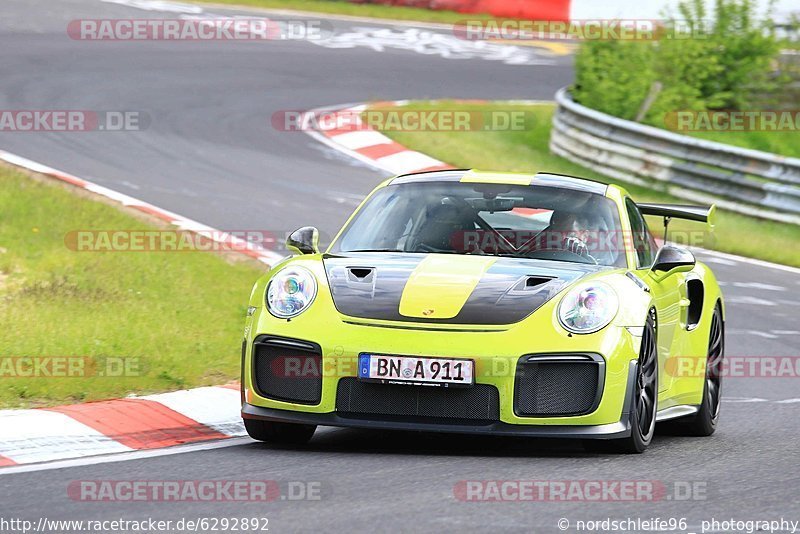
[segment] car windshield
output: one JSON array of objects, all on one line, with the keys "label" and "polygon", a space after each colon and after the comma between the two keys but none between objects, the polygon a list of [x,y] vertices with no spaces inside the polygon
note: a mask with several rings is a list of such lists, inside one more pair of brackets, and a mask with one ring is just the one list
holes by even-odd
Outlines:
[{"label": "car windshield", "polygon": [[622,244],[618,211],[613,201],[598,193],[560,187],[450,182],[422,182],[391,185],[377,191],[358,212],[331,248],[331,253],[364,252],[386,252],[472,254],[535,258],[614,266],[625,266],[625,256]]}]

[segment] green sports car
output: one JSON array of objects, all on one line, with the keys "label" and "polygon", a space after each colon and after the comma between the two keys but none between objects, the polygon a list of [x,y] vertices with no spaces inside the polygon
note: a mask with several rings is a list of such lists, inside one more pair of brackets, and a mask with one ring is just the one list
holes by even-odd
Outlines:
[{"label": "green sports car", "polygon": [[650,443],[657,422],[665,421],[691,435],[712,435],[719,420],[725,313],[720,288],[711,270],[687,250],[667,244],[660,247],[649,231],[644,215],[712,222],[714,207],[636,203],[622,187],[556,174],[489,173],[470,170],[448,170],[402,175],[385,181],[368,196],[324,252],[319,251],[317,229],[307,227],[294,232],[286,242],[293,254],[274,265],[256,282],[250,297],[242,350],[242,416],[249,435],[258,440],[300,444],[310,439],[318,425],[330,426],[586,439],[587,447],[642,453]]}]

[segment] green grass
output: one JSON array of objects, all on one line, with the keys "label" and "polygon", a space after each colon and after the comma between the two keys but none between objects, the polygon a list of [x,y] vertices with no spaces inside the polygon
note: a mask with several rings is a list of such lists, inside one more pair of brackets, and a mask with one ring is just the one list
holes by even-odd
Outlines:
[{"label": "green grass", "polygon": [[[550,153],[548,146],[554,105],[519,106],[501,103],[481,104],[470,104],[439,102],[416,102],[405,108],[415,110],[456,109],[483,112],[519,110],[525,112],[527,128],[517,131],[472,131],[466,132],[404,131],[383,131],[386,135],[402,144],[457,167],[487,170],[533,172],[546,171],[580,176],[608,183],[614,180]],[[673,221],[670,226],[672,239],[683,242],[683,236],[692,236],[689,244],[800,267],[800,257],[797,253],[800,242],[800,226],[766,221],[720,210],[715,230],[711,233],[705,232],[705,225],[683,221]],[[667,194],[646,188],[621,183],[638,201],[663,202],[682,202]],[[660,219],[651,219],[650,224],[653,231],[658,237],[663,236]]]},{"label": "green grass", "polygon": [[374,18],[428,22],[451,24],[468,20],[476,20],[497,19],[488,14],[470,14],[410,7],[373,4],[357,4],[343,0],[191,0],[198,3],[224,4],[224,5],[304,11]]},{"label": "green grass", "polygon": [[7,372],[0,376],[0,407],[44,406],[225,383],[238,378],[240,345],[249,292],[260,270],[256,262],[236,261],[210,252],[76,252],[65,246],[65,233],[76,230],[150,230],[159,228],[112,205],[91,199],[52,181],[38,180],[4,167],[0,168],[0,369],[15,357],[87,357],[100,362],[110,358],[124,358],[139,365],[128,369],[134,376],[114,378],[108,376],[11,378]]}]

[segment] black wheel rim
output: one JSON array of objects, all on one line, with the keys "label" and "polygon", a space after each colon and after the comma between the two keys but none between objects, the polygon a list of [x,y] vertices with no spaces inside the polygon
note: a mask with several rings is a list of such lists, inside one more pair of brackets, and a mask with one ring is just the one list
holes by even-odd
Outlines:
[{"label": "black wheel rim", "polygon": [[648,439],[653,430],[656,410],[657,386],[656,382],[657,368],[657,351],[654,326],[650,322],[644,331],[638,366],[637,386],[638,392],[636,399],[637,424],[643,438]]},{"label": "black wheel rim", "polygon": [[724,355],[724,346],[723,325],[719,314],[716,310],[712,318],[709,340],[709,347],[707,359],[706,376],[706,399],[711,415],[714,420],[718,417],[720,409],[721,396],[722,367]]}]

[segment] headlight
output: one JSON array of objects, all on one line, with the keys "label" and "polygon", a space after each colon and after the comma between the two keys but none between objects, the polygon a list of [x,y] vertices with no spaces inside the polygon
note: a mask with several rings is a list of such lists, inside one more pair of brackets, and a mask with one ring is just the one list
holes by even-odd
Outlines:
[{"label": "headlight", "polygon": [[279,318],[287,319],[298,315],[310,306],[317,294],[317,283],[311,272],[300,266],[290,267],[285,268],[272,278],[267,286],[266,297],[267,307],[271,314]]},{"label": "headlight", "polygon": [[559,305],[558,312],[559,320],[564,328],[571,332],[579,334],[586,334],[598,331],[609,324],[618,311],[618,298],[614,290],[606,284],[601,282],[591,282],[577,286],[564,296]]}]

